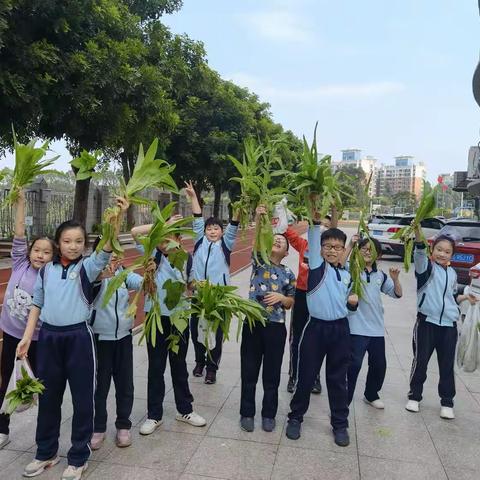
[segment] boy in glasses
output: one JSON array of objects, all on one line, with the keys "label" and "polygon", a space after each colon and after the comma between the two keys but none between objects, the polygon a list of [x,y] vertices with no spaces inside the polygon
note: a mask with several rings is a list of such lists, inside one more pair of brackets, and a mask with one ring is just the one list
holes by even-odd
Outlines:
[{"label": "boy in glasses", "polygon": [[286,435],[289,439],[296,440],[300,437],[303,418],[309,407],[310,393],[321,364],[326,356],[326,383],[331,414],[331,422],[335,443],[340,446],[349,446],[348,423],[348,412],[347,372],[350,355],[350,333],[347,317],[348,309],[355,309],[358,303],[357,295],[350,295],[351,283],[350,274],[342,266],[345,250],[346,234],[337,228],[331,228],[322,233],[319,220],[309,227],[308,234],[309,254],[307,296],[307,302],[309,317],[299,342],[298,355],[297,384],[290,405]]},{"label": "boy in glasses", "polygon": [[[365,238],[361,240],[354,236],[348,248],[349,252],[358,240],[360,252],[365,261],[366,267],[361,276],[363,281],[363,295],[359,302],[357,310],[349,313],[348,317],[351,337],[351,359],[347,374],[348,392],[348,404],[352,401],[358,376],[362,366],[364,356],[368,351],[368,371],[364,393],[364,401],[373,407],[379,409],[384,409],[384,404],[379,395],[385,378],[386,366],[383,306],[381,297],[382,293],[393,298],[402,298],[402,287],[399,280],[400,269],[393,267],[389,269],[389,275],[378,268],[376,261],[381,257],[381,246],[378,240]],[[372,245],[375,249],[372,253]]]}]

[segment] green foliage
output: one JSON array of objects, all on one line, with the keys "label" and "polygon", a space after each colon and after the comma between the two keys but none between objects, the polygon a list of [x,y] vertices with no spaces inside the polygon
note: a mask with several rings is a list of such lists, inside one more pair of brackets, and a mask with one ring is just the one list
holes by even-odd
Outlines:
[{"label": "green foliage", "polygon": [[54,163],[58,156],[52,158],[47,160],[43,159],[47,152],[49,145],[48,141],[44,142],[40,147],[34,147],[38,139],[33,139],[27,144],[23,144],[18,142],[14,131],[13,133],[15,153],[15,165],[11,184],[11,188],[9,193],[5,200],[6,203],[11,205],[15,203],[18,199],[19,194],[21,190],[32,183],[37,176],[52,173],[48,168]]},{"label": "green foliage", "polygon": [[425,237],[421,228],[421,222],[426,219],[432,217],[436,208],[436,197],[437,187],[431,189],[425,188],[414,218],[411,225],[404,227],[394,234],[391,238],[401,240],[404,245],[404,267],[406,272],[408,272],[410,267],[415,239],[415,231],[418,227],[420,231],[422,241],[429,250],[429,245]]},{"label": "green foliage", "polygon": [[97,165],[102,154],[99,150],[94,151],[93,154],[84,149],[79,156],[71,160],[70,164],[73,168],[77,170],[76,177],[75,175],[76,180],[84,180],[90,178],[97,179],[101,179],[101,174],[94,171],[94,170]]},{"label": "green foliage", "polygon": [[[350,254],[349,265],[349,270],[352,281],[352,293],[357,294],[360,300],[364,296],[363,291],[364,283],[362,279],[362,275],[366,267],[366,263],[357,243],[355,243]],[[373,261],[375,261],[377,256],[376,247],[371,239],[369,230],[367,225],[366,218],[368,210],[368,205],[365,200],[362,206],[361,204],[361,210],[357,234],[362,238],[368,238]],[[372,176],[371,174],[365,187],[363,198],[368,200],[368,192]]]},{"label": "green foliage", "polygon": [[346,195],[346,191],[342,191],[340,180],[345,174],[341,172],[333,173],[331,163],[331,156],[328,155],[323,157],[319,160],[316,139],[317,124],[314,130],[314,135],[311,147],[305,138],[303,138],[303,150],[299,159],[299,170],[286,176],[286,186],[291,190],[290,201],[293,205],[294,209],[299,208],[303,212],[307,214],[309,222],[313,223],[312,212],[319,212],[323,218],[334,205],[340,214],[343,208],[342,195]]},{"label": "green foliage", "polygon": [[[271,251],[273,244],[273,231],[271,225],[271,216],[274,206],[282,197],[285,190],[281,187],[273,187],[274,176],[282,172],[282,167],[280,159],[277,154],[277,148],[282,139],[270,140],[265,145],[257,143],[253,138],[247,138],[244,143],[244,152],[242,162],[230,155],[230,159],[240,175],[229,179],[239,183],[241,190],[240,199],[232,205],[239,214],[240,224],[246,232],[249,221],[258,205],[265,205],[268,215],[261,215],[259,220],[261,225],[257,226],[253,250],[256,259],[259,254],[263,262],[269,264]],[[274,168],[280,169],[273,173]]]},{"label": "green foliage", "polygon": [[257,322],[265,326],[266,311],[260,304],[254,301],[243,298],[235,293],[238,287],[211,284],[208,280],[195,283],[195,292],[191,300],[191,305],[190,309],[179,309],[175,314],[176,322],[180,319],[185,323],[191,315],[195,315],[201,320],[205,320],[207,327],[206,336],[206,343],[207,350],[209,350],[208,339],[210,333],[215,334],[220,327],[224,336],[224,340],[228,340],[229,336],[231,321],[236,316],[239,320],[237,330],[237,341],[242,327],[242,320],[247,323],[251,330]]},{"label": "green foliage", "polygon": [[26,405],[30,406],[35,400],[35,396],[43,393],[45,387],[41,381],[31,378],[23,366],[21,368],[22,378],[18,379],[16,383],[16,388],[8,393],[5,398],[8,402],[6,410],[6,413],[10,415],[21,405]]},{"label": "green foliage", "polygon": [[[142,144],[140,144],[137,160],[132,176],[126,185],[122,182],[119,193],[120,196],[125,198],[132,204],[145,204],[153,206],[154,202],[141,197],[138,195],[142,190],[153,187],[166,189],[174,193],[178,193],[178,189],[171,175],[175,167],[169,165],[165,160],[155,159],[158,147],[158,139],[154,139],[145,155]],[[110,241],[112,246],[113,251],[117,254],[123,254],[123,249],[116,238],[115,232],[120,220],[120,210],[118,206],[105,210],[102,226],[102,238],[97,247],[97,252],[101,251],[107,242]]]}]

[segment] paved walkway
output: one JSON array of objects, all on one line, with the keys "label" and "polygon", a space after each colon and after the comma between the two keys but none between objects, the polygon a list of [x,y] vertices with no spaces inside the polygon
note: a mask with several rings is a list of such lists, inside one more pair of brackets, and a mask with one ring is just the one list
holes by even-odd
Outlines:
[{"label": "paved walkway", "polygon": [[[276,432],[268,434],[262,431],[257,417],[255,432],[250,434],[240,431],[238,424],[239,417],[240,377],[239,346],[234,337],[225,346],[217,385],[205,386],[200,379],[191,378],[191,387],[195,400],[195,409],[208,420],[206,428],[196,428],[174,421],[175,409],[169,376],[166,377],[167,391],[165,402],[164,424],[150,437],[141,437],[138,432],[146,410],[146,350],[144,346],[135,347],[135,402],[132,417],[134,425],[132,447],[122,450],[113,446],[114,428],[112,415],[107,440],[101,450],[93,454],[85,477],[94,480],[117,479],[142,480],[165,479],[197,480],[220,479],[320,479],[324,480],[383,479],[420,480],[425,479],[476,480],[480,476],[480,373],[457,374],[456,421],[446,421],[439,418],[439,402],[436,390],[438,371],[434,358],[431,363],[421,413],[414,414],[404,411],[411,358],[411,335],[415,313],[415,293],[412,273],[402,276],[405,292],[403,300],[385,299],[387,334],[388,371],[383,393],[386,411],[376,411],[362,402],[361,393],[366,369],[361,374],[350,418],[351,445],[346,448],[336,447],[329,428],[327,395],[313,396],[303,427],[302,438],[296,442],[286,439],[284,431],[290,396],[286,391],[288,364],[288,354],[284,358]],[[36,411],[19,414],[12,421],[11,442],[0,454],[0,478],[7,480],[21,478],[22,467],[33,458]],[[60,453],[64,457],[69,446],[72,409],[68,395],[63,406]],[[246,294],[250,271],[246,270],[235,276],[234,282]],[[65,465],[65,457],[61,463],[39,478],[58,479]],[[296,266],[297,257],[293,252],[287,259],[292,268]],[[193,368],[193,348],[189,348],[189,369]],[[114,395],[110,397],[109,412],[114,413]],[[384,269],[393,263],[399,265],[398,261],[384,261]]]}]

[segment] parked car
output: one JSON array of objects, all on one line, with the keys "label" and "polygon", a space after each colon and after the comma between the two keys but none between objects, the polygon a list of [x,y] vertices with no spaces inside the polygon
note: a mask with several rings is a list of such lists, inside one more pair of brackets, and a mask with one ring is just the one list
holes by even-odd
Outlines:
[{"label": "parked car", "polygon": [[451,261],[451,265],[457,273],[458,283],[467,286],[470,282],[469,272],[472,267],[480,262],[480,222],[469,220],[454,220],[448,222],[438,233],[438,235],[450,235],[456,242],[455,252]]},{"label": "parked car", "polygon": [[[402,259],[404,255],[404,245],[398,240],[390,238],[402,228],[410,224],[414,218],[414,215],[375,215],[368,224],[368,228],[371,236],[379,241],[382,247],[383,254],[399,255]],[[431,218],[423,221],[421,225],[427,239],[436,236],[445,225],[445,221],[437,218]]]}]

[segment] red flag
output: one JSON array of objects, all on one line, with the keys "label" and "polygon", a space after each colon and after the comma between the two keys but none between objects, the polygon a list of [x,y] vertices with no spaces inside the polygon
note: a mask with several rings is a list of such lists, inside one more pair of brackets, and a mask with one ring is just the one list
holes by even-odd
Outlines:
[{"label": "red flag", "polygon": [[438,184],[442,184],[443,182],[443,176],[439,175],[437,179]]}]

